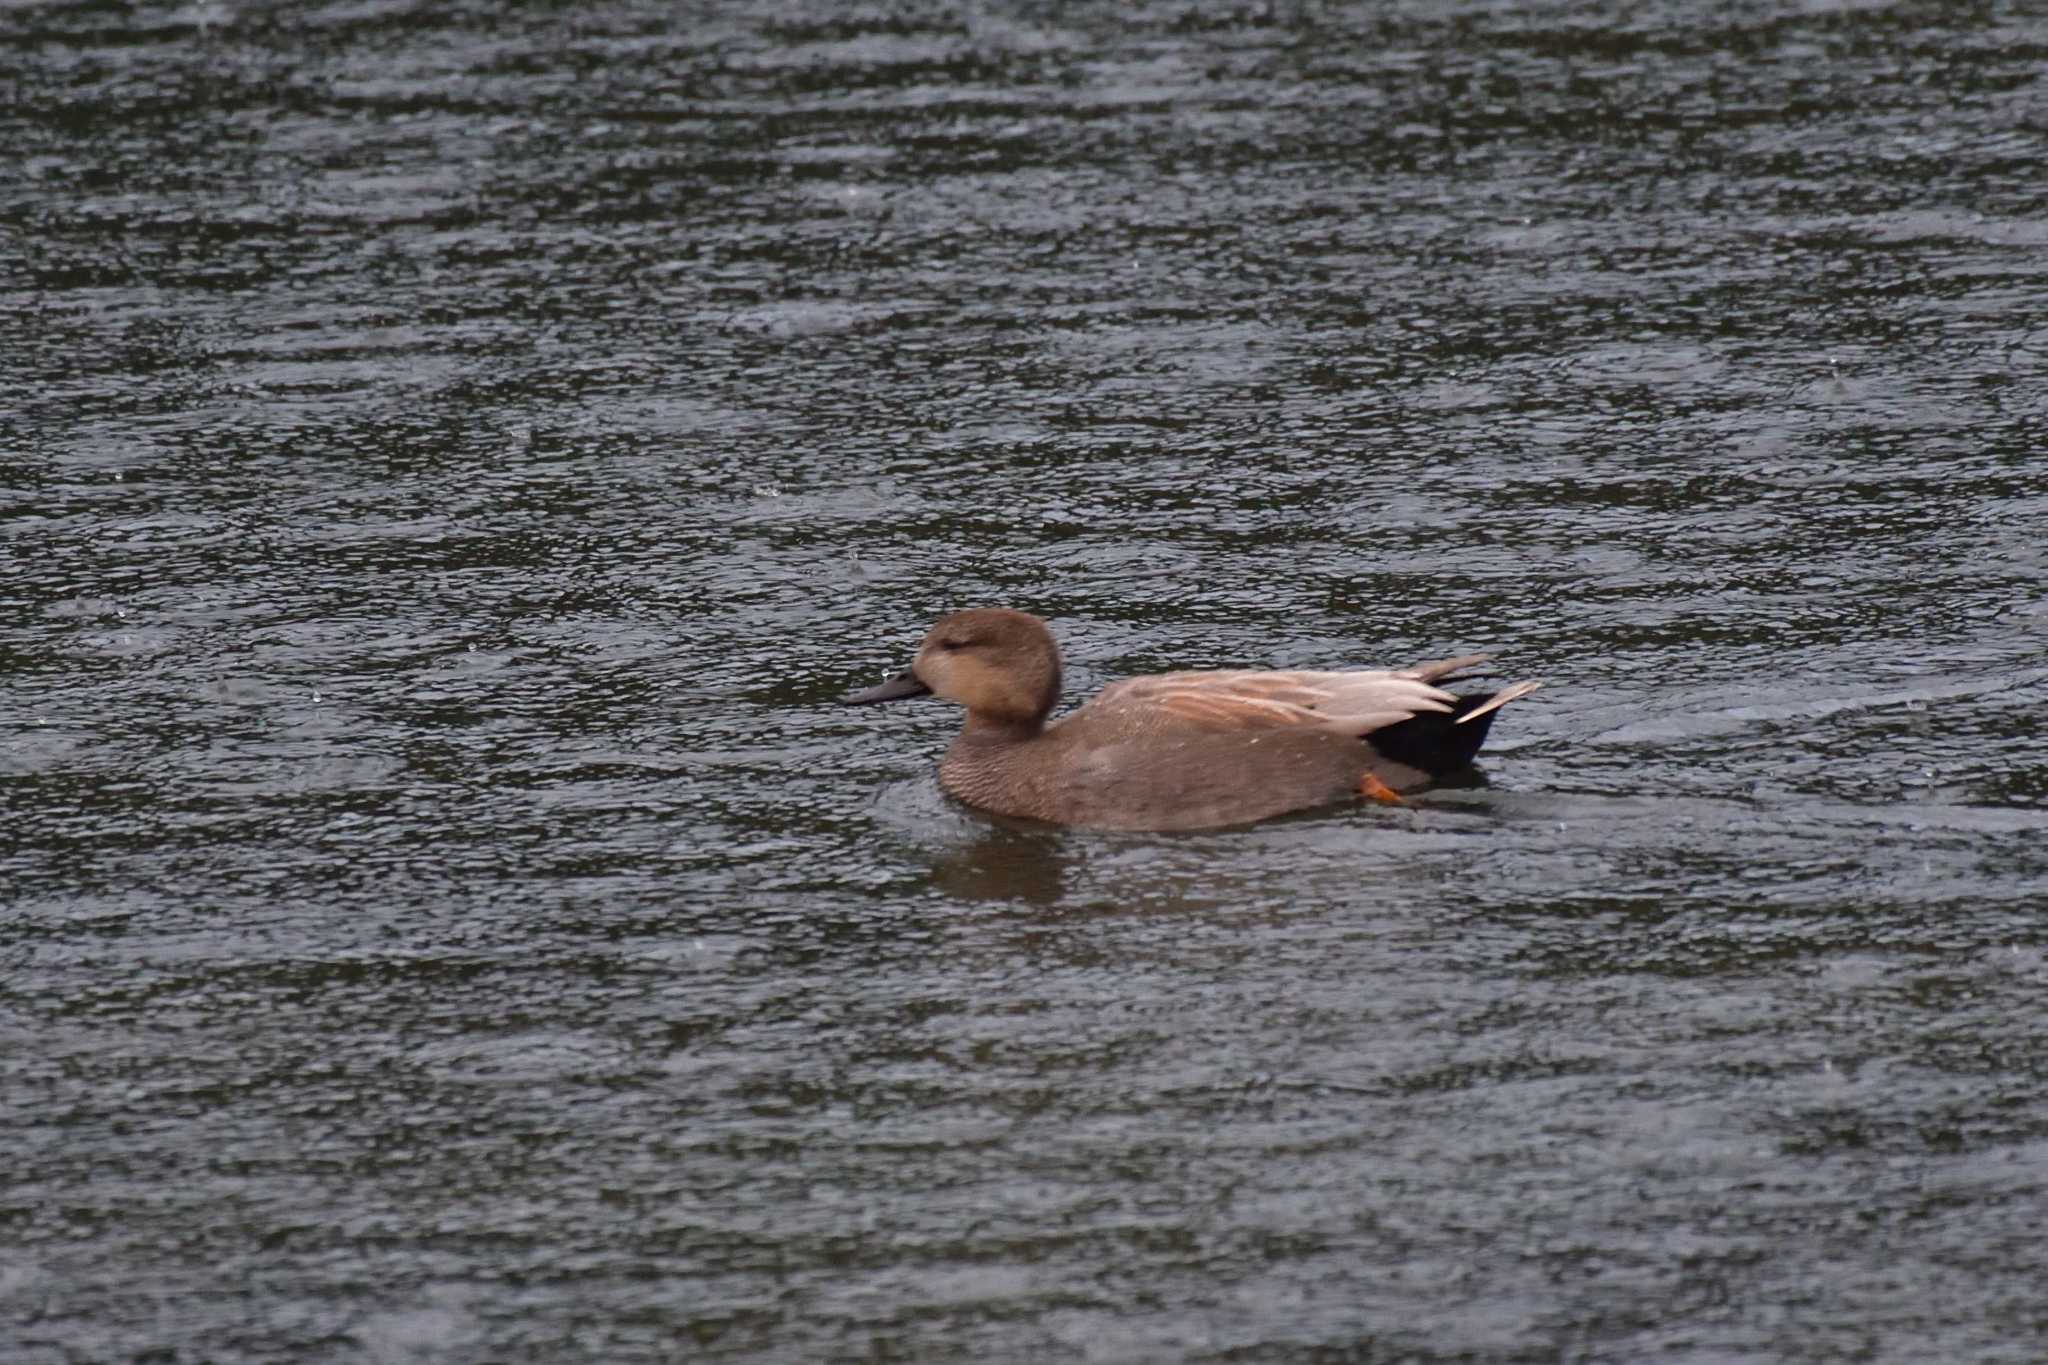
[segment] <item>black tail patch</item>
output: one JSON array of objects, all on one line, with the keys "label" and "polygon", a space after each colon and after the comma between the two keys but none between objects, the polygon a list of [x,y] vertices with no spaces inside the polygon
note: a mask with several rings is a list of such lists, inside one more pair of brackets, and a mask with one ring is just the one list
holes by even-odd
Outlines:
[{"label": "black tail patch", "polygon": [[1395,724],[1375,730],[1363,737],[1382,756],[1440,778],[1471,765],[1499,711],[1491,712],[1468,723],[1458,724],[1457,719],[1491,700],[1493,693],[1458,696],[1451,713],[1423,712]]}]

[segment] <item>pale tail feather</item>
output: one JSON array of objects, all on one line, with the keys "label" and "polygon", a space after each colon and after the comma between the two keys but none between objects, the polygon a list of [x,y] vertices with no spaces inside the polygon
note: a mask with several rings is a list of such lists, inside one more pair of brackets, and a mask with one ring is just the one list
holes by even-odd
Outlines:
[{"label": "pale tail feather", "polygon": [[1455,723],[1462,724],[1485,715],[1513,701],[1530,694],[1542,686],[1540,681],[1531,680],[1512,684],[1496,693],[1483,704],[1456,718]]}]

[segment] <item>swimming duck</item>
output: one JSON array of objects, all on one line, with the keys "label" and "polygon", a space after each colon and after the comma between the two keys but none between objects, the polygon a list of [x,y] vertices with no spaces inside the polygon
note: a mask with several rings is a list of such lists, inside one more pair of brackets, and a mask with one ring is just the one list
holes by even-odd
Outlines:
[{"label": "swimming duck", "polygon": [[1390,671],[1190,671],[1137,677],[1111,684],[1075,711],[1047,725],[1061,688],[1060,654],[1045,621],[1021,611],[984,607],[950,614],[930,628],[909,671],[879,685],[840,698],[859,705],[933,694],[966,707],[965,725],[939,764],[941,788],[968,805],[1009,816],[1101,829],[1180,830],[1233,825],[1359,796],[1390,803],[1470,764],[1500,707],[1537,689],[1537,681],[1518,682],[1489,694],[1456,695],[1442,688],[1486,656],[1457,657]]}]

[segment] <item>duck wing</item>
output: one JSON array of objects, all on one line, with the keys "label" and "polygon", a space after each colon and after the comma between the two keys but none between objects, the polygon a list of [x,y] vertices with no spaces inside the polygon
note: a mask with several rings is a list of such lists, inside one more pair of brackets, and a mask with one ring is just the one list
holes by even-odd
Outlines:
[{"label": "duck wing", "polygon": [[[1068,719],[1145,730],[1193,729],[1212,732],[1307,728],[1359,737],[1424,713],[1452,713],[1460,699],[1435,683],[1454,680],[1459,671],[1485,661],[1483,656],[1463,656],[1396,670],[1313,671],[1194,671],[1137,677],[1110,685]],[[1507,689],[1487,702],[1488,711],[1533,689],[1533,684]],[[1456,716],[1459,722],[1481,713],[1475,710]]]}]

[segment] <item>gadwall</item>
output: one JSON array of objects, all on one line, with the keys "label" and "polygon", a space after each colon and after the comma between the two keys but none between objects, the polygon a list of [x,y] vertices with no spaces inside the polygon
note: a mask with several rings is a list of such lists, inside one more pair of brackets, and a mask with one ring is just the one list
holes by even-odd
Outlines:
[{"label": "gadwall", "polygon": [[1398,670],[1314,671],[1192,671],[1134,678],[1112,684],[1071,714],[1047,726],[1062,683],[1059,652],[1044,621],[1020,611],[988,607],[951,614],[932,627],[907,673],[842,698],[847,703],[881,702],[929,694],[966,706],[965,725],[940,762],[942,788],[971,806],[1006,815],[1077,826],[1134,830],[1179,830],[1240,824],[1357,795],[1391,802],[1471,763],[1500,707],[1537,689],[1537,682],[1518,682],[1491,694],[1455,695],[1439,687],[1485,656],[1459,657]]}]

